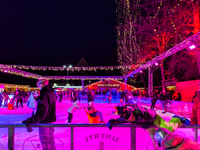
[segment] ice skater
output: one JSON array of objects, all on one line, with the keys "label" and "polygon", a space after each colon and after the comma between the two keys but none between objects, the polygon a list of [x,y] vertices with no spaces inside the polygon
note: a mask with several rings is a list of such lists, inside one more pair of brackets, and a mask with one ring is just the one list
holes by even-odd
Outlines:
[{"label": "ice skater", "polygon": [[33,111],[32,112],[32,116],[35,115],[35,114],[37,110],[37,102],[35,98],[34,97],[35,93],[33,92],[31,92],[31,94],[28,99],[27,103],[27,107],[32,109]]},{"label": "ice skater", "polygon": [[65,123],[71,123],[71,122],[73,118],[73,114],[78,108],[82,108],[80,106],[80,101],[76,100],[75,102],[74,100],[73,106],[71,106],[68,110],[68,115],[69,113],[68,120],[67,119]]},{"label": "ice skater", "polygon": [[16,100],[16,108],[18,108],[18,103],[20,102],[22,109],[23,107],[22,96],[21,95],[18,90],[17,90],[14,97],[14,100]]},{"label": "ice skater", "polygon": [[104,102],[107,98],[108,100],[108,104],[111,103],[112,105],[112,96],[111,92],[107,92],[107,96],[108,95],[104,100]]},{"label": "ice skater", "polygon": [[121,99],[120,100],[119,104],[114,107],[114,111],[111,112],[114,114],[118,114],[118,112],[117,107],[121,107],[126,105],[125,104],[123,101],[125,100]]},{"label": "ice skater", "polygon": [[96,110],[94,107],[93,101],[90,101],[87,107],[89,114],[91,117],[95,117],[99,116],[100,118],[100,123],[104,123],[103,116],[101,112]]}]

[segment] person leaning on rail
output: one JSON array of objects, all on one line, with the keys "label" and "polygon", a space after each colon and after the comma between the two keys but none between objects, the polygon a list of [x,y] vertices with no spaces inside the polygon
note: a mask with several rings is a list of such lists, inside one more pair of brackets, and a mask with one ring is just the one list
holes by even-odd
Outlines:
[{"label": "person leaning on rail", "polygon": [[158,128],[162,128],[167,130],[170,132],[174,132],[176,129],[184,124],[188,125],[191,123],[188,119],[181,117],[177,116],[173,116],[169,122],[165,121],[160,115],[156,114],[156,113],[154,110],[145,108],[146,107],[140,107],[136,104],[134,105],[118,107],[117,107],[120,118],[116,119],[110,119],[106,125],[111,130],[114,124],[132,123],[133,124],[141,124],[143,129],[149,129],[147,130],[152,140],[155,147],[155,145],[154,134],[156,130],[156,128],[150,128],[150,126],[154,125]]},{"label": "person leaning on rail", "polygon": [[[55,114],[56,108],[56,102],[57,98],[53,88],[52,87],[49,83],[49,81],[45,79],[42,79],[37,82],[37,87],[40,88],[40,95],[38,101],[37,109],[36,114],[35,114],[30,118],[27,119],[21,122],[24,124],[26,124],[26,126],[29,126],[30,124],[39,123],[52,123],[56,121],[56,112]],[[39,135],[40,141],[42,145],[43,150],[56,150],[54,139],[54,127],[39,127]]]}]

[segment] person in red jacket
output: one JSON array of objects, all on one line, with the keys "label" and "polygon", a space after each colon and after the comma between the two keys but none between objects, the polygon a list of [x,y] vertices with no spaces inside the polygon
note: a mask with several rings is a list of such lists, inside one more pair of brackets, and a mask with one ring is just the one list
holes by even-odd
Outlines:
[{"label": "person in red jacket", "polygon": [[198,91],[198,95],[194,98],[194,101],[192,109],[191,120],[190,118],[191,122],[191,125],[200,125],[200,94]]}]

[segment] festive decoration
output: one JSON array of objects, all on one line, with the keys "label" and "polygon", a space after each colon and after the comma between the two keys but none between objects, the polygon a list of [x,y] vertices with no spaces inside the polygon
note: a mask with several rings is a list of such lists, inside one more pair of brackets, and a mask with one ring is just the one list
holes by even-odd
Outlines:
[{"label": "festive decoration", "polygon": [[198,33],[194,35],[182,42],[178,44],[172,48],[168,50],[162,54],[155,58],[143,65],[142,65],[138,68],[132,72],[125,76],[126,78],[131,76],[137,73],[146,68],[151,66],[160,61],[172,55],[173,54],[177,53],[178,51],[183,50],[183,49],[188,47],[193,43],[200,40],[200,32],[198,32]]},{"label": "festive decoration", "polygon": [[[166,51],[187,38],[190,32],[197,33],[199,30],[199,0],[180,0],[166,0],[168,1],[160,0],[121,0],[116,0],[117,4],[117,16],[118,22],[117,27],[118,39],[117,37],[118,49],[118,60],[120,65],[136,63],[141,65],[146,63],[161,54],[161,55]],[[164,67],[163,60],[161,60],[161,70],[162,80],[165,80]],[[126,73],[131,72],[128,70],[123,70],[122,73]],[[164,82],[162,82],[162,86],[164,90]]]},{"label": "festive decoration", "polygon": [[1,65],[2,69],[1,67],[0,70],[1,72],[5,72],[6,69],[6,73],[17,75],[29,78],[37,79],[41,79],[45,78],[43,79],[54,80],[70,80],[68,79],[75,80],[99,80],[106,79],[110,78],[118,80],[123,80],[124,77],[122,76],[43,76],[39,75],[24,71],[13,68],[7,68],[5,67],[6,65],[5,66]]},{"label": "festive decoration", "polygon": [[62,66],[64,67],[52,66],[38,66],[22,65],[14,65],[0,64],[0,68],[4,69],[7,68],[14,68],[22,70],[22,69],[26,70],[30,69],[35,70],[40,70],[47,71],[45,70],[58,71],[90,71],[105,70],[109,70],[113,71],[111,70],[122,69],[129,69],[129,71],[132,67],[133,69],[133,65],[129,65],[113,66],[98,66],[94,67],[96,66],[86,67],[70,67]]}]

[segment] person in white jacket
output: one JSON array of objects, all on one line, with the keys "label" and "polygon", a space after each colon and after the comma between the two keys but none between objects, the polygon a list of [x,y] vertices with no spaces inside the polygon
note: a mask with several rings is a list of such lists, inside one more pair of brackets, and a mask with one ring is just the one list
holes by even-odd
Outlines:
[{"label": "person in white jacket", "polygon": [[32,116],[35,115],[35,114],[37,110],[37,102],[35,98],[34,99],[33,91],[29,97],[29,98],[27,102],[27,107],[32,109],[32,111],[33,109]]},{"label": "person in white jacket", "polygon": [[68,121],[67,119],[66,123],[71,123],[71,122],[73,118],[73,114],[78,108],[82,108],[80,107],[80,103],[77,99],[73,104],[73,106],[71,106],[68,110],[69,116],[68,117]]}]

